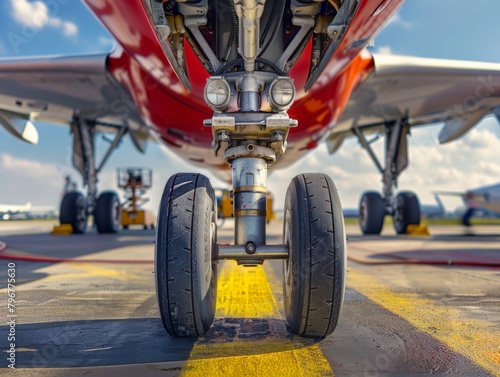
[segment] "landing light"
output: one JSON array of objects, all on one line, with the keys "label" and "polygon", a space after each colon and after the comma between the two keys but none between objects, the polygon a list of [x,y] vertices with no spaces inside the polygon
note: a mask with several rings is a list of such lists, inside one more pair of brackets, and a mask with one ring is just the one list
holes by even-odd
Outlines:
[{"label": "landing light", "polygon": [[292,79],[285,77],[277,77],[271,84],[269,91],[269,101],[273,109],[280,111],[284,111],[290,108],[293,102],[295,95],[295,90]]},{"label": "landing light", "polygon": [[229,85],[225,79],[221,77],[212,77],[207,80],[207,83],[205,89],[205,100],[210,107],[215,111],[223,111],[229,108],[229,105],[231,97],[231,91]]}]

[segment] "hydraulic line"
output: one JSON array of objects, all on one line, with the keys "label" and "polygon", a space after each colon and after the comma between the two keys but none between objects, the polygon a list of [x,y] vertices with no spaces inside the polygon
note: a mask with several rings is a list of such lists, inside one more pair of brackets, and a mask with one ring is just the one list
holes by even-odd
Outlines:
[{"label": "hydraulic line", "polygon": [[232,0],[228,0],[228,3],[231,14],[231,19],[232,27],[228,43],[224,53],[221,60],[225,64],[228,60],[230,53],[235,41],[237,38],[239,30],[238,29],[238,18],[235,7],[234,6],[234,1]]},{"label": "hydraulic line", "polygon": [[[273,15],[271,15],[270,20],[275,20],[274,24],[274,28],[271,34],[266,43],[262,48],[260,54],[262,56],[272,44],[276,37],[280,29],[279,27],[281,24],[283,19],[285,8],[285,0],[277,0],[273,6]],[[275,10],[275,6],[278,1],[280,4],[280,8],[277,10]],[[267,30],[264,30],[263,37],[267,34]],[[265,26],[268,30],[269,23]],[[277,12],[277,18],[274,12]],[[263,40],[261,40],[261,44],[263,44]]]},{"label": "hydraulic line", "polygon": [[65,258],[56,258],[44,256],[13,255],[5,254],[3,252],[7,247],[7,245],[0,241],[0,259],[4,259],[8,260],[29,262],[46,263],[86,263],[125,264],[152,264],[155,262],[152,260],[126,260],[104,259],[87,259]]}]

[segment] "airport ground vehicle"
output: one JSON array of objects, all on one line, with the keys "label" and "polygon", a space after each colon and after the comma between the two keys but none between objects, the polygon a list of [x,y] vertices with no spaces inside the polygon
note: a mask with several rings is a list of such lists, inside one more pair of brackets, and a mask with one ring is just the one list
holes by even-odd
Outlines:
[{"label": "airport ground vehicle", "polygon": [[150,200],[145,197],[146,192],[152,187],[152,170],[144,168],[122,168],[117,170],[117,177],[118,187],[125,191],[125,201],[122,205],[121,210],[121,224],[124,229],[128,229],[130,226],[139,225],[145,229],[154,228],[154,221],[152,213],[141,208]]}]

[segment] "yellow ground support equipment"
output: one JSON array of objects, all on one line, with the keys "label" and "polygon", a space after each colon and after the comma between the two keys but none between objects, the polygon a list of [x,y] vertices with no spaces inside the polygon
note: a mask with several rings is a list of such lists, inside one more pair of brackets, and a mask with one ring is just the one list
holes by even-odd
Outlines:
[{"label": "yellow ground support equipment", "polygon": [[54,226],[53,231],[52,229],[51,235],[68,235],[73,234],[73,228],[71,224],[62,224],[60,225]]},{"label": "yellow ground support equipment", "polygon": [[427,226],[425,225],[419,224],[421,225],[408,225],[406,234],[407,233],[408,235],[419,236],[430,236],[430,233]]},{"label": "yellow ground support equipment", "polygon": [[121,224],[124,229],[128,229],[130,225],[141,225],[145,229],[154,228],[154,218],[151,212],[140,208],[150,200],[144,197],[146,191],[152,187],[152,170],[144,168],[121,168],[117,170],[118,183],[118,187],[125,191],[125,201],[122,206]]},{"label": "yellow ground support equipment", "polygon": [[[225,189],[214,189],[215,193],[217,202],[218,210],[218,219],[224,219],[233,217],[233,201],[230,190]],[[266,217],[268,223],[276,218],[275,212],[273,210],[273,198],[272,194],[268,192],[267,194]]]}]

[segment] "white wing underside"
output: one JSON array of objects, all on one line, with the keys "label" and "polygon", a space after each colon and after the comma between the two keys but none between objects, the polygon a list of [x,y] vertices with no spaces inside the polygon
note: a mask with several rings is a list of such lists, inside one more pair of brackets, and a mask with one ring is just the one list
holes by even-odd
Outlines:
[{"label": "white wing underside", "polygon": [[20,119],[47,122],[68,125],[75,115],[117,127],[127,127],[133,136],[145,135],[149,133],[129,95],[117,81],[107,72],[106,65],[107,55],[58,57],[44,57],[17,59],[0,59],[0,122],[11,134],[22,139],[22,130],[11,129],[17,124],[8,124],[10,120]]},{"label": "white wing underside", "polygon": [[439,137],[440,143],[445,143],[456,139],[463,135],[481,120],[484,116],[494,113],[500,113],[500,64],[418,58],[387,55],[374,55],[374,72],[354,90],[343,115],[329,137],[328,144],[331,153],[335,152],[340,146],[344,138],[353,134],[352,127],[358,127],[366,132],[377,132],[383,129],[382,124],[400,119],[408,119],[410,125],[415,126],[441,122],[445,123]]}]

